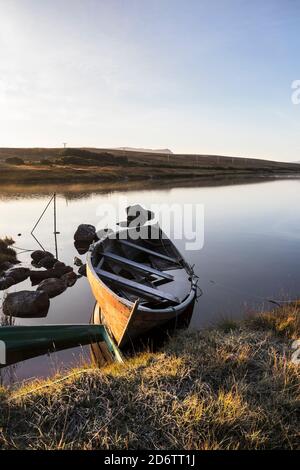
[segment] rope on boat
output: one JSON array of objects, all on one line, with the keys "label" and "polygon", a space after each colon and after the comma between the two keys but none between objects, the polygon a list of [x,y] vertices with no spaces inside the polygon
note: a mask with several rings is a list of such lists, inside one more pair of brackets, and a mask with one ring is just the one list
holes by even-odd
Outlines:
[{"label": "rope on boat", "polygon": [[196,281],[194,285],[195,287],[196,296],[195,298],[196,302],[197,302],[199,298],[203,295],[203,291],[198,284],[199,280],[199,276],[195,274],[194,268],[195,266],[195,264],[191,265],[188,265],[190,270],[190,273],[192,277],[196,278]]},{"label": "rope on boat", "polygon": [[199,298],[203,295],[203,291],[198,284],[198,280],[197,280],[195,285],[196,289],[196,300],[197,302]]}]

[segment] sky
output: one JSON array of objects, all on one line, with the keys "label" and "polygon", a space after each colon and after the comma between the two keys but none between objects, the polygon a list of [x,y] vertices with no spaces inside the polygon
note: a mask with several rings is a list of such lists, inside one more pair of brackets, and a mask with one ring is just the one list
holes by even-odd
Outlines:
[{"label": "sky", "polygon": [[263,158],[286,161],[300,160],[300,105],[292,102],[292,83],[300,78],[300,0],[251,0],[104,0],[0,0],[0,147],[61,147],[65,141],[68,146],[169,148],[176,153],[200,153]]}]

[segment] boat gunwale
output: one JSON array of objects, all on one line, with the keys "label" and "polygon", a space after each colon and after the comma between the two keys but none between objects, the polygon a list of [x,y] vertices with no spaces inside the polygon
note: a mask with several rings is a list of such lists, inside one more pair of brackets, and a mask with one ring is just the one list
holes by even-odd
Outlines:
[{"label": "boat gunwale", "polygon": [[[131,309],[133,308],[135,302],[132,302],[118,295],[105,283],[100,279],[95,270],[95,268],[92,262],[92,257],[94,250],[98,248],[106,239],[110,238],[111,234],[112,233],[108,233],[96,242],[90,245],[89,250],[87,254],[87,266],[89,270],[95,279],[101,287],[105,289],[117,300],[122,303],[127,307]],[[191,287],[190,291],[188,295],[182,302],[177,305],[171,306],[165,308],[155,309],[139,305],[138,311],[143,312],[150,312],[159,314],[164,313],[176,313],[184,309],[192,302],[196,295],[196,290],[197,286],[195,281],[196,277],[192,272],[191,274]],[[180,253],[182,260],[185,264],[181,267],[188,273],[187,265],[189,266],[185,260]],[[179,252],[172,242],[168,237],[168,239],[174,247],[177,252]],[[124,230],[117,232],[118,234]]]}]

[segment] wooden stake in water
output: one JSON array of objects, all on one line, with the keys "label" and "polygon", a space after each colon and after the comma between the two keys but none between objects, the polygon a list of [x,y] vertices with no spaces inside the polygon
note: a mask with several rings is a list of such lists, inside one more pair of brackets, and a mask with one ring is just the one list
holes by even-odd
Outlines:
[{"label": "wooden stake in water", "polygon": [[58,230],[57,232],[56,217],[56,194],[55,192],[53,197],[54,203],[54,231],[55,249],[56,257],[58,260],[58,253],[57,238],[57,234],[59,234]]},{"label": "wooden stake in water", "polygon": [[43,217],[48,208],[52,201],[53,199],[54,211],[54,227],[53,229],[55,245],[55,252],[57,260],[58,258],[58,254],[57,235],[61,232],[57,231],[57,225],[56,220],[57,216],[56,205],[56,193],[54,193],[52,197],[50,199],[42,213],[35,224],[32,230],[31,229],[31,234],[33,237],[37,242],[41,248],[45,251],[45,249],[33,233]]}]

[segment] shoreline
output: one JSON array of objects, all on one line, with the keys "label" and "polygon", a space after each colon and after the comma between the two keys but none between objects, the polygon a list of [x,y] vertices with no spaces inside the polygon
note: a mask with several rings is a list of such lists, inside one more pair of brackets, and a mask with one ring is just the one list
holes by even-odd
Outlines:
[{"label": "shoreline", "polygon": [[203,180],[210,181],[240,178],[244,179],[300,176],[300,164],[258,159],[212,155],[172,154],[168,155],[164,154],[108,149],[92,149],[77,148],[55,149],[8,149],[0,148],[0,184],[14,184],[16,180],[23,185],[46,184],[78,184],[82,183],[113,184],[140,183],[186,180]]},{"label": "shoreline", "polygon": [[0,164],[0,188],[37,187],[41,184],[48,186],[57,186],[62,185],[70,187],[75,187],[81,184],[86,185],[96,185],[100,184],[103,189],[118,188],[122,189],[127,188],[131,189],[130,186],[144,188],[159,185],[165,185],[169,187],[188,184],[188,186],[192,186],[196,183],[205,186],[209,186],[228,185],[237,183],[252,183],[282,179],[296,179],[300,178],[300,167],[299,172],[266,170],[251,170],[247,171],[235,170],[227,170],[205,171],[201,169],[185,173],[176,171],[172,173],[168,172],[162,173],[156,168],[154,174],[149,174],[149,169],[144,173],[135,174],[133,169],[133,174],[129,175],[121,169],[122,176],[115,174],[116,168],[105,168],[106,174],[101,173],[102,168],[96,167],[97,171],[93,173],[93,169],[72,169],[68,168],[65,173],[61,168],[58,172],[47,169],[41,170],[29,170],[24,167],[11,169],[7,172],[2,172]]},{"label": "shoreline", "polygon": [[[300,304],[296,303],[239,321],[225,320],[217,327],[200,331],[179,331],[157,352],[144,352],[128,360],[122,365],[113,364],[100,370],[90,366],[72,371],[66,375],[43,380],[36,380],[13,391],[2,387],[0,393],[1,427],[0,448],[5,449],[124,449],[152,448],[161,449],[209,450],[225,449],[299,449],[299,437],[300,367],[292,362],[292,341],[300,338]],[[20,413],[24,419],[20,423]]]}]

